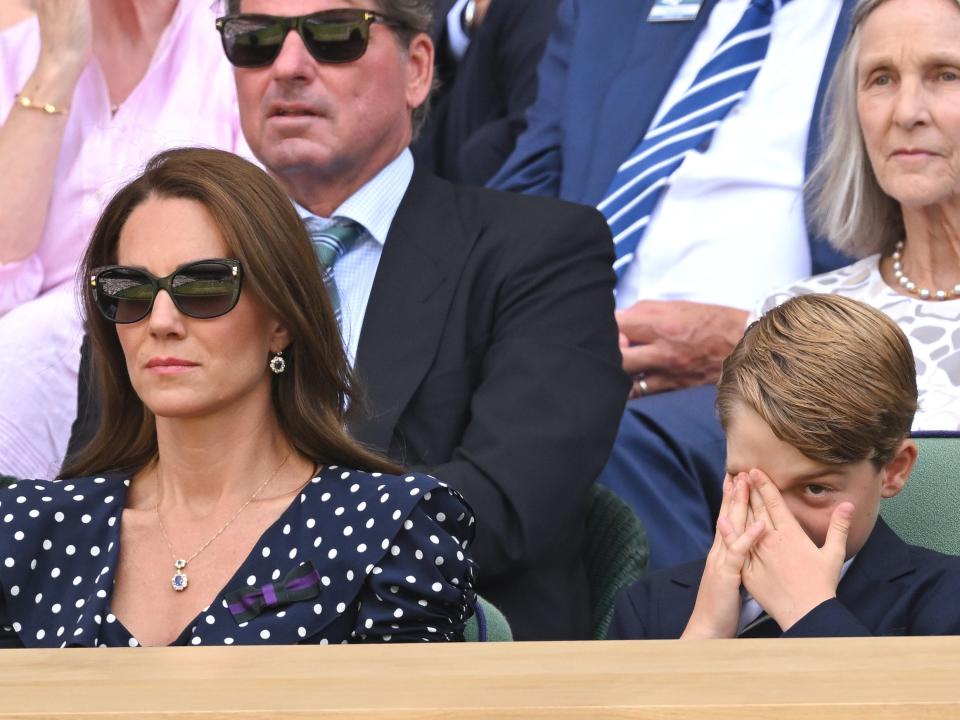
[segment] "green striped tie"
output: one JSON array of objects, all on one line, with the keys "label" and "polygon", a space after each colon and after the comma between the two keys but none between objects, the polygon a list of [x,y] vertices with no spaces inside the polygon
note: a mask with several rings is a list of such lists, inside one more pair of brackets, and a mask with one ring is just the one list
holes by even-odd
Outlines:
[{"label": "green striped tie", "polygon": [[338,326],[342,326],[342,314],[340,298],[334,277],[334,267],[337,261],[353,249],[356,242],[365,231],[362,225],[346,218],[336,218],[330,226],[323,227],[320,220],[314,217],[306,217],[304,221],[318,260]]}]

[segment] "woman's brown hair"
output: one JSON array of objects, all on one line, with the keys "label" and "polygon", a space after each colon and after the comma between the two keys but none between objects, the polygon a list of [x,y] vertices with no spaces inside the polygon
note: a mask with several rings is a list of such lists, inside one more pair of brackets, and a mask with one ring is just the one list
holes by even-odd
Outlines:
[{"label": "woman's brown hair", "polygon": [[774,308],[749,327],[739,343],[723,363],[716,402],[721,423],[726,431],[738,402],[760,415],[777,438],[795,447],[808,458],[827,464],[840,464],[870,459],[878,469],[887,463],[910,431],[917,404],[916,363],[908,340],[896,323],[878,309],[839,295],[809,294],[795,297]]},{"label": "woman's brown hair", "polygon": [[162,152],[149,161],[143,173],[113,196],[99,220],[81,265],[80,283],[90,339],[94,386],[101,410],[100,424],[89,444],[67,459],[60,477],[85,476],[122,468],[133,471],[148,465],[157,455],[155,418],[133,389],[114,325],[99,314],[86,281],[99,266],[115,264],[120,233],[133,210],[149,198],[191,199],[202,204],[217,224],[232,256],[241,262],[244,272],[242,292],[252,293],[269,314],[278,319],[288,331],[292,340],[284,352],[286,371],[272,378],[272,400],[279,424],[294,449],[317,464],[333,464],[370,471],[399,472],[400,468],[351,439],[344,427],[347,408],[361,403],[320,269],[306,231],[289,198],[263,170],[234,154],[211,149],[187,148]]}]

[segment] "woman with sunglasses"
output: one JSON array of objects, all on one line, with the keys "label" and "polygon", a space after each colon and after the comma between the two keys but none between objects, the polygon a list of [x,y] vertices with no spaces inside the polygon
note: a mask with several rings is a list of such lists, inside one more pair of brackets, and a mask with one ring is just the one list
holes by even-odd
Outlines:
[{"label": "woman with sunglasses", "polygon": [[27,4],[17,0],[18,14],[4,13],[16,23],[0,31],[0,227],[0,375],[8,380],[0,385],[0,473],[34,477],[52,477],[60,467],[75,414],[77,377],[83,333],[73,290],[78,263],[106,200],[156,153],[171,146],[200,145],[244,152],[232,73],[211,29],[215,16],[210,0],[36,0]]},{"label": "woman with sunglasses", "polygon": [[84,298],[103,420],[93,440],[65,467],[61,481],[18,481],[0,492],[0,646],[43,646],[261,644],[459,640],[472,603],[473,566],[464,553],[473,535],[473,516],[458,494],[428,476],[408,474],[354,442],[343,430],[345,407],[359,405],[331,305],[307,235],[290,201],[264,172],[233,154],[189,148],[163,153],[111,200],[97,226],[83,263]]}]

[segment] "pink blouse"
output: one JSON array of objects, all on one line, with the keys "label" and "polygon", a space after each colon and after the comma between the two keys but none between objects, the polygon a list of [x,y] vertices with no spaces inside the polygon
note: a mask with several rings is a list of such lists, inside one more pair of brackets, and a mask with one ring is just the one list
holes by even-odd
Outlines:
[{"label": "pink blouse", "polygon": [[[77,265],[103,207],[117,189],[138,174],[149,157],[166,148],[189,145],[209,146],[250,155],[240,129],[235,89],[231,69],[223,54],[215,27],[209,0],[181,0],[160,41],[145,76],[113,117],[105,81],[97,60],[92,60],[82,73],[73,96],[41,243],[32,255],[19,261],[0,265],[0,315],[74,279]],[[0,122],[5,121],[19,92],[35,67],[40,49],[39,26],[35,17],[0,32]]]}]

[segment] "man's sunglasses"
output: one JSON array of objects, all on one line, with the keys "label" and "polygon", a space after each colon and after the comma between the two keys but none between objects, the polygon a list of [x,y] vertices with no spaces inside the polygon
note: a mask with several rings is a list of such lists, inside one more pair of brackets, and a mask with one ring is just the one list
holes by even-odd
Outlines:
[{"label": "man's sunglasses", "polygon": [[397,27],[403,26],[381,14],[363,9],[346,8],[322,11],[297,17],[276,16],[257,14],[240,14],[221,17],[216,22],[227,58],[234,66],[247,68],[271,65],[278,55],[290,30],[296,30],[313,58],[322,63],[347,63],[358,59],[365,53],[369,38],[371,23],[381,23]]},{"label": "man's sunglasses", "polygon": [[224,315],[236,306],[240,293],[242,269],[239,261],[230,259],[212,259],[192,262],[181,267],[166,277],[159,278],[142,269],[128,266],[108,266],[95,269],[89,280],[94,300],[102,315],[111,322],[122,324],[138,322],[150,313],[159,290],[165,290],[178,310],[189,317],[205,319]]}]

